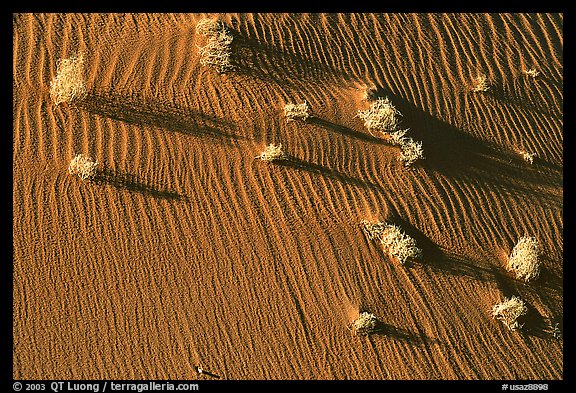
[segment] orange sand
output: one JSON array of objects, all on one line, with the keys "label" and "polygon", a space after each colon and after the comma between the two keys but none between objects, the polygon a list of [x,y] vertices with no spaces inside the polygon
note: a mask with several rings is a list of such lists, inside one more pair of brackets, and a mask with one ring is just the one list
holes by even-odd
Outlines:
[{"label": "orange sand", "polygon": [[[543,14],[342,14],[137,14],[16,14],[13,18],[13,157],[14,379],[210,379],[195,372],[195,364],[224,379],[563,379],[563,341],[552,338],[551,327],[563,319],[563,16]],[[371,105],[363,96],[369,87],[390,98],[403,115],[402,126],[423,145],[426,160],[408,169],[398,159],[399,149],[370,136],[356,112]],[[199,64],[198,48],[207,38],[194,32],[197,21],[215,15],[235,31],[234,54],[239,70],[222,75]],[[362,234],[360,220],[385,220],[399,224],[423,249],[424,259],[404,268]],[[88,97],[77,105],[53,105],[48,91],[59,60],[79,50],[84,52]],[[538,280],[525,285],[504,269],[511,248],[523,235],[536,236],[541,244],[543,270]],[[530,305],[523,332],[512,332],[490,315],[493,304],[514,293]],[[67,174],[67,164],[79,152],[97,159],[109,176],[95,184]],[[376,314],[387,329],[367,337],[356,336],[346,327],[362,310]],[[316,118],[306,121],[285,122],[283,105],[307,100]],[[268,143],[282,144],[294,161],[272,164],[254,159]],[[471,93],[471,82],[478,73],[486,73],[492,87],[487,93]],[[532,166],[521,159],[519,148],[538,154]],[[535,80],[521,72],[531,67],[542,73]]]}]

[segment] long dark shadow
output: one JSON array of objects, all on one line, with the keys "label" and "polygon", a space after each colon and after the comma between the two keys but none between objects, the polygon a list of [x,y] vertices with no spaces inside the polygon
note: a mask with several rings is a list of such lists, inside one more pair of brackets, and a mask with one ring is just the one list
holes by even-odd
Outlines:
[{"label": "long dark shadow", "polygon": [[545,166],[553,171],[543,171],[537,166],[545,160],[535,160],[533,165],[527,164],[517,153],[508,150],[493,143],[481,140],[469,135],[455,127],[436,118],[416,107],[403,98],[381,86],[377,86],[374,90],[377,97],[389,97],[394,105],[403,114],[401,128],[410,128],[409,135],[415,139],[423,142],[425,159],[421,161],[421,167],[431,171],[437,171],[449,177],[475,183],[478,187],[486,187],[489,183],[515,190],[524,195],[538,195],[542,200],[559,206],[563,201],[555,195],[548,195],[540,193],[540,186],[562,187],[562,166],[557,164],[549,163]]},{"label": "long dark shadow", "polygon": [[415,345],[442,344],[441,342],[435,339],[429,337],[421,332],[416,333],[379,321],[378,320],[375,330],[373,334],[385,336],[390,338],[396,340],[404,341],[410,344]]},{"label": "long dark shadow", "polygon": [[338,171],[325,166],[305,161],[293,156],[287,156],[285,159],[273,161],[274,165],[289,168],[306,171],[312,173],[319,174],[327,178],[335,180],[347,184],[379,191],[384,191],[380,185],[367,181],[355,178]]},{"label": "long dark shadow", "polygon": [[130,173],[104,168],[98,170],[92,181],[98,184],[104,184],[113,186],[117,188],[140,193],[161,199],[181,200],[186,198],[185,196],[173,191],[156,187],[146,182],[134,175]]},{"label": "long dark shadow", "polygon": [[106,93],[91,92],[77,105],[82,109],[94,114],[135,125],[147,125],[188,135],[223,140],[247,139],[243,136],[234,134],[230,130],[236,127],[231,122],[187,108],[180,107],[172,103],[148,101],[141,98],[132,98]]},{"label": "long dark shadow", "polygon": [[312,116],[306,120],[308,123],[320,126],[334,132],[340,133],[340,134],[367,142],[378,144],[386,144],[385,140],[378,138],[369,134],[366,134],[352,129],[320,118],[315,116]]},{"label": "long dark shadow", "polygon": [[232,44],[232,61],[237,68],[236,72],[261,79],[289,85],[300,83],[304,80],[315,83],[329,79],[342,81],[349,79],[342,71],[329,64],[319,62],[317,58],[312,58],[302,53],[279,48],[279,46],[266,43],[258,39],[249,36],[250,32],[242,32],[233,26],[230,30],[234,38]]},{"label": "long dark shadow", "polygon": [[[537,113],[558,120],[562,120],[563,116],[560,111],[554,111],[547,105],[548,97],[542,96],[543,90],[539,90],[538,100],[541,101],[541,105],[536,105],[534,102],[535,97],[529,97],[527,93],[528,89],[532,86],[527,86],[527,89],[522,91],[526,94],[520,94],[507,88],[501,84],[492,84],[489,89],[483,93],[483,96],[492,101],[505,105],[513,106],[526,111]],[[533,83],[542,83],[544,79],[538,77]]]},{"label": "long dark shadow", "polygon": [[196,365],[195,368],[198,373],[202,375],[206,375],[213,378],[220,379],[220,376],[218,375],[203,369]]},{"label": "long dark shadow", "polygon": [[553,331],[554,320],[546,317],[539,312],[534,306],[526,302],[526,305],[529,311],[523,317],[519,318],[519,322],[524,324],[520,332],[530,336],[534,336],[546,340],[554,340],[554,329]]}]

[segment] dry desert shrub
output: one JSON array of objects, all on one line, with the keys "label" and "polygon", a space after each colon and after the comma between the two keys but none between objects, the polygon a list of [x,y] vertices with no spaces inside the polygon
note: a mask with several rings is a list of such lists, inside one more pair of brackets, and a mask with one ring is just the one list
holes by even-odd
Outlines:
[{"label": "dry desert shrub", "polygon": [[473,91],[476,92],[484,92],[488,91],[490,87],[488,83],[487,76],[484,74],[479,74],[474,80],[474,84]]},{"label": "dry desert shrub", "polygon": [[399,260],[404,265],[408,259],[416,259],[422,257],[422,250],[417,247],[415,240],[403,232],[398,226],[381,222],[370,222],[366,220],[362,220],[363,231],[370,240],[378,240],[388,252]]},{"label": "dry desert shrub", "polygon": [[388,140],[392,145],[401,146],[404,142],[407,137],[406,138],[406,133],[407,133],[409,129],[405,129],[401,130],[397,130],[393,132],[390,133],[389,136]]},{"label": "dry desert shrub", "polygon": [[81,179],[86,180],[94,178],[96,174],[96,170],[98,162],[93,160],[88,156],[81,154],[77,154],[71,161],[68,168],[68,172],[73,175],[78,175]]},{"label": "dry desert shrub", "polygon": [[309,104],[305,101],[300,104],[294,104],[290,103],[285,105],[284,110],[284,114],[288,121],[293,121],[297,119],[306,120],[311,117],[310,108]]},{"label": "dry desert shrub", "polygon": [[208,40],[205,46],[199,47],[200,63],[205,66],[209,66],[215,68],[219,74],[236,69],[231,60],[231,46],[234,38],[231,32],[223,22],[213,19],[203,19],[198,22],[196,28],[197,32],[207,36]]},{"label": "dry desert shrub", "polygon": [[405,163],[405,166],[410,166],[416,161],[420,159],[424,159],[423,151],[422,146],[422,142],[415,142],[412,138],[408,138],[404,137],[400,141],[401,154],[399,158]]},{"label": "dry desert shrub", "polygon": [[213,18],[203,18],[197,23],[196,28],[196,32],[203,35],[207,36],[211,36],[221,31],[226,30],[226,25],[221,21],[217,19]]},{"label": "dry desert shrub", "polygon": [[522,150],[518,151],[518,152],[525,161],[531,164],[533,164],[534,157],[536,156],[536,153],[529,153],[526,151]]},{"label": "dry desert shrub", "polygon": [[518,318],[526,314],[528,310],[523,300],[513,295],[510,299],[505,299],[505,301],[499,304],[494,305],[492,311],[492,317],[501,320],[509,329],[513,331],[521,329],[523,325],[518,322]]},{"label": "dry desert shrub", "polygon": [[278,146],[271,144],[266,147],[266,148],[260,155],[256,157],[265,161],[272,162],[272,161],[285,159],[287,157],[286,154],[283,149],[281,144],[277,145]]},{"label": "dry desert shrub", "polygon": [[57,62],[57,70],[56,75],[50,83],[50,95],[55,105],[65,102],[71,102],[83,98],[86,94],[86,86],[84,78],[84,61],[82,52],[65,59],[59,59]]},{"label": "dry desert shrub", "polygon": [[400,146],[401,152],[399,159],[405,162],[406,167],[412,165],[417,159],[424,159],[422,146],[422,142],[416,142],[411,138],[405,136],[409,129],[398,130],[401,114],[394,106],[388,98],[379,98],[366,110],[359,110],[357,116],[364,120],[364,124],[372,134],[376,131],[385,136],[392,145]]},{"label": "dry desert shrub", "polygon": [[387,97],[383,98],[379,98],[366,110],[359,110],[357,116],[361,118],[364,122],[365,127],[371,132],[375,131],[385,133],[396,131],[399,124],[399,120],[398,116],[402,116],[400,112],[395,107]]},{"label": "dry desert shrub", "polygon": [[561,324],[557,323],[552,327],[551,332],[552,330],[552,335],[556,340],[560,340],[562,337],[562,333],[559,325]]},{"label": "dry desert shrub", "polygon": [[367,335],[371,333],[375,332],[378,324],[378,319],[374,314],[367,312],[362,312],[357,319],[352,322],[351,326],[355,333],[359,335]]},{"label": "dry desert shrub", "polygon": [[534,68],[527,70],[523,70],[522,72],[527,75],[533,78],[535,78],[539,76],[540,74],[541,73]]},{"label": "dry desert shrub", "polygon": [[539,244],[536,238],[526,236],[521,238],[513,249],[509,258],[506,270],[514,272],[517,278],[527,282],[531,280],[535,279],[539,276],[540,268],[540,264],[538,256],[539,254]]}]

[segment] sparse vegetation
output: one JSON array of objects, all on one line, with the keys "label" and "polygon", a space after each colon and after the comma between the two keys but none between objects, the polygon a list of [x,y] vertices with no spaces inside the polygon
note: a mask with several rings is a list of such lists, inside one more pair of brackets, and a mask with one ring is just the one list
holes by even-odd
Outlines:
[{"label": "sparse vegetation", "polygon": [[562,333],[560,328],[559,323],[555,323],[555,324],[552,328],[552,336],[557,340],[563,339],[562,338]]},{"label": "sparse vegetation", "polygon": [[423,151],[422,146],[422,142],[417,142],[410,138],[405,137],[401,139],[400,144],[401,151],[400,160],[404,161],[405,166],[409,166],[413,164],[416,160],[420,159],[424,159]]},{"label": "sparse vegetation", "polygon": [[376,131],[382,133],[389,133],[397,130],[399,123],[399,116],[403,116],[395,107],[387,97],[384,98],[379,98],[366,110],[359,110],[357,116],[361,118],[364,122],[365,127],[371,132]]},{"label": "sparse vegetation", "polygon": [[203,35],[208,36],[212,36],[222,31],[226,30],[226,26],[224,22],[214,18],[203,18],[197,23],[196,28],[196,32]]},{"label": "sparse vegetation", "polygon": [[505,301],[499,304],[494,305],[492,312],[492,317],[501,320],[509,329],[513,331],[521,329],[524,326],[518,322],[518,318],[526,314],[528,310],[523,300],[513,295],[510,299],[505,299]]},{"label": "sparse vegetation", "polygon": [[81,179],[86,180],[92,179],[95,177],[98,164],[99,163],[88,156],[81,154],[77,154],[71,161],[68,168],[68,172],[73,175],[78,175]]},{"label": "sparse vegetation", "polygon": [[199,47],[200,61],[201,65],[213,67],[218,73],[223,73],[234,70],[236,67],[232,64],[231,55],[231,46],[234,38],[231,32],[228,28],[225,23],[215,19],[202,19],[197,23],[196,30],[199,34],[207,35],[208,40],[205,46]]},{"label": "sparse vegetation", "polygon": [[409,129],[404,129],[402,130],[397,130],[389,134],[388,140],[391,144],[397,146],[401,146],[404,142],[405,144],[406,134]]},{"label": "sparse vegetation", "polygon": [[56,106],[64,102],[72,102],[84,98],[86,94],[86,84],[84,78],[84,59],[82,53],[77,53],[66,59],[59,59],[57,62],[57,68],[56,75],[50,83],[50,97]]},{"label": "sparse vegetation", "polygon": [[531,164],[533,164],[534,157],[536,156],[536,153],[528,153],[527,151],[521,150],[518,152],[524,160]]},{"label": "sparse vegetation", "polygon": [[294,104],[290,103],[285,105],[284,110],[284,114],[288,121],[293,121],[297,119],[306,120],[311,117],[310,108],[309,104],[305,101],[299,104]]},{"label": "sparse vegetation", "polygon": [[260,155],[256,157],[265,161],[271,162],[272,161],[285,159],[287,156],[283,149],[281,144],[277,145],[270,144],[266,148]]},{"label": "sparse vegetation", "polygon": [[527,75],[533,78],[535,78],[539,76],[540,74],[540,72],[534,68],[527,70],[523,70],[522,72]]},{"label": "sparse vegetation", "polygon": [[357,319],[352,322],[352,327],[355,333],[359,335],[367,335],[375,332],[378,324],[378,319],[374,314],[367,312],[362,312]]},{"label": "sparse vegetation", "polygon": [[484,74],[480,74],[475,78],[474,82],[475,81],[473,89],[474,92],[485,92],[489,90],[490,86],[489,87],[487,76]]},{"label": "sparse vegetation", "polygon": [[412,165],[416,160],[424,158],[422,142],[416,142],[411,138],[406,136],[408,129],[399,130],[398,128],[400,121],[399,116],[403,116],[395,107],[387,97],[383,98],[379,98],[366,110],[359,110],[357,116],[361,118],[372,135],[376,132],[385,137],[392,145],[399,146],[401,150],[400,159],[408,166]]},{"label": "sparse vegetation", "polygon": [[405,264],[408,259],[419,259],[422,255],[422,250],[417,247],[414,239],[404,233],[398,226],[381,222],[375,222],[373,223],[366,220],[362,220],[363,231],[370,240],[378,240],[388,252],[391,255],[399,260],[401,264]]},{"label": "sparse vegetation", "polygon": [[509,258],[506,270],[514,272],[517,278],[527,282],[531,280],[535,279],[539,276],[540,268],[540,264],[538,256],[539,254],[539,244],[536,238],[526,236],[521,238],[513,249]]}]

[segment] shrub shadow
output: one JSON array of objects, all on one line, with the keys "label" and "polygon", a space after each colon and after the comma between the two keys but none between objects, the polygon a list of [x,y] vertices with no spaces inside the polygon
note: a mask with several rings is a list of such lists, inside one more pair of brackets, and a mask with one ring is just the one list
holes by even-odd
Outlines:
[{"label": "shrub shadow", "polygon": [[[349,79],[343,72],[330,65],[296,52],[278,47],[248,36],[252,33],[259,36],[258,32],[242,32],[233,28],[229,28],[233,36],[231,59],[238,73],[264,80],[291,86],[304,84],[303,79],[308,83],[316,84],[331,79],[340,81]],[[284,42],[291,42],[287,36]]]},{"label": "shrub shadow", "polygon": [[108,93],[100,93],[92,92],[84,99],[78,103],[78,107],[91,113],[101,116],[135,125],[150,126],[197,137],[206,137],[221,141],[230,141],[236,139],[247,139],[243,136],[234,134],[230,131],[234,128],[234,124],[228,121],[187,108],[183,108],[171,103],[156,102],[152,101],[147,102],[142,99],[132,99],[122,96],[118,96]]},{"label": "shrub shadow", "polygon": [[194,366],[197,372],[201,375],[206,375],[213,378],[219,379],[222,378],[218,375],[211,372],[207,371],[203,369],[201,370],[203,371],[199,371],[200,369],[198,365],[196,365]]},{"label": "shrub shadow", "polygon": [[395,340],[403,341],[412,345],[419,345],[442,344],[439,340],[429,337],[420,331],[416,333],[385,323],[379,320],[376,325],[375,330],[372,334],[373,335],[385,336]]},{"label": "shrub shadow", "polygon": [[293,169],[306,171],[314,174],[318,174],[329,179],[335,180],[345,184],[348,184],[363,188],[366,188],[379,191],[384,191],[380,185],[367,181],[355,178],[331,168],[321,165],[305,161],[296,157],[288,155],[287,157],[281,160],[277,160],[273,161],[273,164],[279,166]]},{"label": "shrub shadow", "polygon": [[376,137],[369,134],[366,134],[352,129],[320,118],[315,116],[312,116],[306,120],[307,123],[314,124],[334,132],[341,134],[341,135],[353,138],[367,142],[378,144],[388,144],[385,140]]},{"label": "shrub shadow", "polygon": [[520,332],[529,336],[534,336],[546,340],[550,340],[554,339],[553,332],[552,321],[541,314],[537,309],[527,302],[525,302],[528,310],[526,314],[518,320],[519,322],[524,324]]},{"label": "shrub shadow", "polygon": [[103,184],[110,185],[119,189],[124,189],[133,192],[137,192],[157,198],[161,199],[180,200],[187,199],[186,197],[174,191],[157,188],[134,175],[130,173],[104,168],[102,169],[98,169],[96,174],[92,181],[97,184]]},{"label": "shrub shadow", "polygon": [[[441,248],[419,229],[403,218],[397,212],[391,212],[387,218],[387,222],[398,225],[406,235],[412,237],[416,242],[417,247],[422,250],[422,257],[417,260],[407,260],[403,267],[411,268],[419,265],[424,267],[428,267],[433,270],[439,270],[455,276],[466,276],[481,281],[493,281],[495,273],[494,267],[489,265],[481,265],[474,263],[455,253],[450,252]],[[380,250],[383,254],[385,252]],[[501,276],[503,274],[497,273]]]},{"label": "shrub shadow", "polygon": [[374,90],[377,97],[389,97],[398,110],[403,114],[402,128],[410,128],[409,135],[422,142],[424,151],[425,159],[420,162],[420,166],[426,170],[439,172],[443,175],[470,183],[475,187],[484,189],[495,184],[500,187],[509,190],[513,190],[522,195],[537,195],[539,199],[555,207],[562,206],[562,196],[543,194],[540,186],[562,188],[562,167],[558,165],[549,163],[547,167],[553,171],[544,173],[537,167],[543,160],[535,161],[535,165],[529,165],[515,152],[507,150],[492,143],[480,140],[463,132],[456,127],[437,119],[416,107],[401,97],[380,86],[376,86]]},{"label": "shrub shadow", "polygon": [[[545,106],[546,98],[539,95],[538,99],[542,101],[543,106],[539,106],[534,103],[534,97],[531,97],[527,94],[519,94],[515,91],[511,90],[500,84],[492,84],[489,90],[482,93],[484,97],[494,102],[505,105],[514,106],[520,109],[536,113],[561,121],[563,117],[561,113],[554,112]],[[527,83],[531,82],[536,83],[542,79],[539,77],[534,81],[527,80],[528,76],[524,76],[520,83]],[[521,90],[526,93],[531,86],[526,86],[526,88]]]}]

